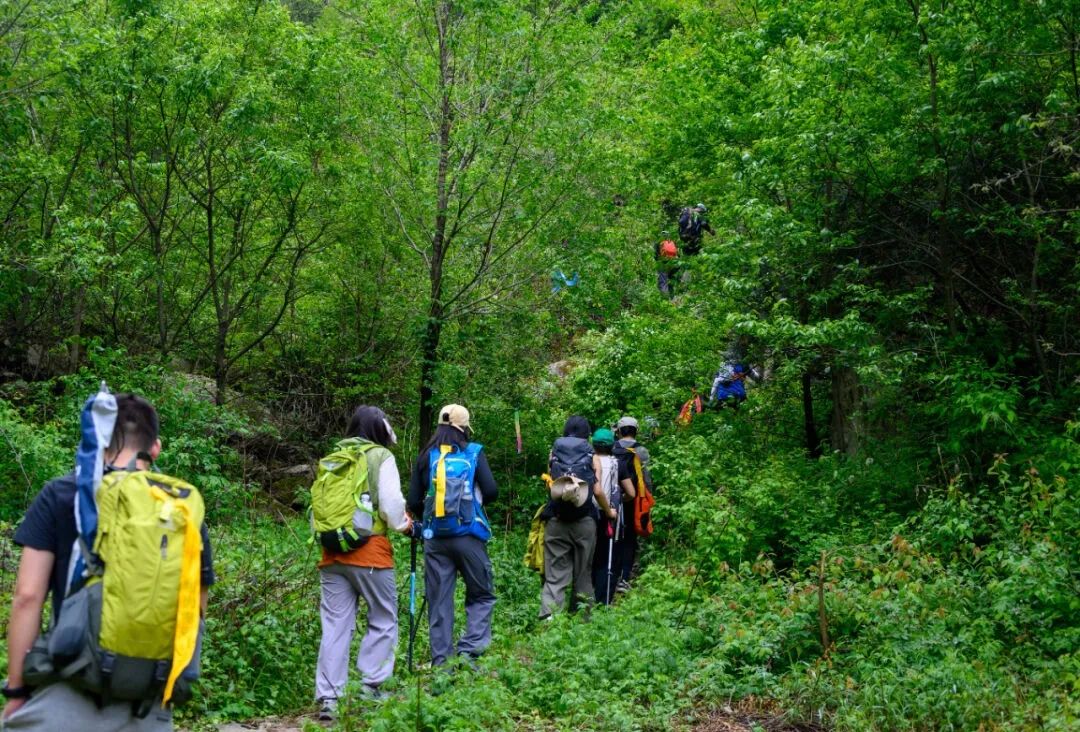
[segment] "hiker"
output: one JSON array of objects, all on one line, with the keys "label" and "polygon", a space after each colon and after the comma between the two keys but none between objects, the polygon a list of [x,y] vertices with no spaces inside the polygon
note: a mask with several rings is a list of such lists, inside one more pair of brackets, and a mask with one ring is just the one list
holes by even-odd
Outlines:
[{"label": "hiker", "polygon": [[618,476],[620,485],[625,486],[624,480],[631,483],[630,489],[623,487],[623,510],[624,520],[629,524],[623,538],[619,554],[615,558],[618,568],[616,592],[624,592],[628,590],[636,558],[638,543],[638,533],[631,520],[634,510],[634,500],[642,487],[637,484],[636,471],[633,462],[634,453],[640,459],[645,484],[651,488],[652,480],[648,467],[649,455],[647,449],[636,440],[638,432],[638,421],[630,416],[623,416],[617,421],[615,432],[617,439],[612,451],[618,463]]},{"label": "hiker", "polygon": [[713,381],[708,402],[710,408],[719,409],[729,405],[736,409],[747,399],[745,384],[746,378],[751,377],[751,371],[744,365],[740,363],[725,363],[718,371]]},{"label": "hiker", "polygon": [[551,497],[545,510],[548,516],[544,537],[544,583],[541,593],[540,618],[545,619],[564,607],[564,597],[567,587],[572,587],[568,608],[573,612],[580,602],[591,603],[593,598],[592,564],[596,537],[596,522],[599,517],[598,506],[611,521],[617,516],[598,480],[599,461],[589,441],[590,427],[585,417],[573,416],[566,421],[562,437],[554,442],[549,459],[549,473],[552,478]]},{"label": "hiker", "polygon": [[700,252],[703,233],[707,232],[716,235],[706,217],[707,209],[704,203],[699,203],[692,207],[686,207],[680,212],[678,221],[679,229],[679,236],[684,245],[683,252],[686,256],[694,256]]},{"label": "hiker", "polygon": [[[89,599],[91,589],[97,588],[95,598],[116,599],[117,586],[109,583],[107,567],[104,582],[85,585],[68,594],[69,567],[75,546],[88,547],[76,522],[77,471],[47,482],[33,500],[13,539],[22,548],[8,628],[8,672],[4,692],[3,729],[8,730],[103,732],[125,731],[154,732],[172,729],[172,705],[162,701],[180,688],[170,684],[183,669],[172,670],[171,663],[124,655],[111,655],[116,674],[104,675],[100,660],[90,660],[88,667],[69,676],[34,689],[25,679],[44,658],[50,668],[53,661],[38,639],[45,599],[51,595],[52,630],[63,617],[68,630],[83,628],[77,638],[79,656],[104,643],[107,628],[144,646],[154,641],[144,623],[138,631],[125,611],[136,604],[119,597],[120,607],[104,605],[101,611],[101,639],[89,639],[79,619],[85,619],[97,601]],[[202,518],[202,503],[192,486],[156,473],[152,485],[144,478],[162,450],[157,412],[146,399],[132,394],[110,395],[102,389],[116,416],[109,441],[96,446],[104,452],[104,466],[79,463],[85,481],[100,468],[111,495],[130,496],[129,488],[138,488],[156,516],[179,503],[186,521],[174,522],[182,527],[175,551],[165,558],[167,530],[162,530],[162,559],[131,557],[140,545],[118,540],[127,532],[117,532],[109,545],[108,566],[129,568],[133,562],[155,569],[188,559],[198,563],[186,577],[181,567],[167,567],[181,575],[179,592],[191,591],[182,598],[170,597],[174,608],[190,608],[191,633],[186,639],[197,646],[197,624],[206,611],[209,587],[215,582],[208,532]],[[101,422],[86,425],[99,414],[83,415],[83,442],[108,433],[96,429]],[[118,687],[133,683],[150,698],[134,701]],[[198,554],[183,552],[188,538],[202,540]],[[91,670],[96,673],[101,692],[87,692]],[[174,499],[172,503],[151,498],[151,486]],[[155,641],[173,650],[174,630]],[[111,521],[115,514],[95,511],[94,520]],[[158,674],[161,663],[168,668],[169,680],[163,682]],[[136,663],[147,675],[135,678],[131,670]],[[89,562],[100,568],[102,557],[83,556]],[[184,495],[175,497],[172,492],[174,485],[184,486]],[[148,593],[159,599],[170,598],[168,591]],[[144,580],[136,574],[123,574],[127,581]],[[44,678],[60,675],[38,669]],[[176,513],[169,513],[170,529]],[[129,587],[119,586],[120,596]],[[184,579],[194,581],[185,588]]]},{"label": "hiker", "polygon": [[670,296],[674,295],[675,276],[679,267],[679,254],[678,247],[667,231],[662,231],[662,238],[654,248],[654,254],[657,264],[657,283],[659,291],[664,294]]},{"label": "hiker", "polygon": [[466,626],[457,643],[456,652],[459,660],[471,667],[490,644],[492,614],[495,603],[491,563],[485,546],[492,532],[484,508],[498,498],[498,489],[481,445],[469,441],[471,432],[469,412],[463,406],[451,404],[442,408],[435,433],[418,457],[411,478],[407,505],[413,516],[423,516],[425,594],[428,606],[430,647],[433,667],[445,666],[453,654],[454,596],[457,574],[461,575],[465,585],[465,603]]},{"label": "hiker", "polygon": [[613,511],[598,515],[596,523],[596,545],[592,567],[593,583],[596,601],[602,604],[611,604],[620,575],[616,576],[621,569],[617,559],[621,550],[627,526],[623,518],[624,497],[632,500],[635,494],[633,482],[627,479],[619,480],[619,468],[617,459],[613,456],[614,434],[609,428],[599,428],[593,433],[592,442],[595,453],[595,466],[600,493],[604,495]]},{"label": "hiker", "polygon": [[[362,684],[358,692],[365,699],[378,700],[386,697],[381,685],[393,674],[398,636],[397,593],[390,530],[411,534],[413,524],[406,513],[398,468],[390,447],[396,443],[396,436],[384,412],[375,406],[360,406],[353,412],[347,427],[345,439],[337,443],[335,451],[320,462],[319,476],[312,488],[312,508],[316,525],[324,511],[332,513],[331,506],[343,507],[344,515],[326,524],[344,524],[359,534],[338,547],[338,536],[319,535],[323,555],[318,563],[321,589],[320,612],[322,634],[314,686],[321,720],[333,720],[346,687],[351,643],[356,625],[359,599],[367,606],[366,629],[356,661]],[[367,465],[337,470],[340,464],[364,460]]]},{"label": "hiker", "polygon": [[734,337],[723,357],[722,363],[713,380],[709,395],[708,406],[714,409],[719,409],[729,405],[736,409],[747,399],[745,384],[746,378],[754,378],[754,371],[745,365],[746,354],[749,346],[749,337],[743,334]]}]

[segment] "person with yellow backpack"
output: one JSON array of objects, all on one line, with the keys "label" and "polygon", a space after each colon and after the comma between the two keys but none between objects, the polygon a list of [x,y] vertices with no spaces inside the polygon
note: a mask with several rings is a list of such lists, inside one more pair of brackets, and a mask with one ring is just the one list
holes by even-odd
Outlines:
[{"label": "person with yellow backpack", "polygon": [[320,460],[318,472],[312,487],[312,528],[323,550],[319,563],[321,592],[320,611],[322,634],[316,670],[315,688],[320,720],[333,721],[347,682],[350,650],[360,599],[367,606],[366,631],[361,642],[356,664],[361,676],[360,696],[377,702],[386,696],[380,686],[393,674],[398,633],[397,594],[392,546],[387,534],[392,530],[410,534],[413,525],[406,512],[396,460],[389,449],[397,439],[385,413],[375,406],[359,406],[351,416],[344,440],[338,442],[333,452]]},{"label": "person with yellow backpack", "polygon": [[[209,588],[215,580],[202,499],[194,486],[152,470],[162,448],[157,411],[147,400],[133,394],[111,395],[104,387],[88,401],[82,415],[82,433],[74,472],[44,484],[15,533],[15,543],[22,547],[8,631],[8,668],[2,726],[4,730],[107,732],[157,732],[172,729],[172,707],[185,701],[198,674],[201,618],[206,609]],[[39,633],[44,603],[51,593],[53,621],[45,636]]]}]

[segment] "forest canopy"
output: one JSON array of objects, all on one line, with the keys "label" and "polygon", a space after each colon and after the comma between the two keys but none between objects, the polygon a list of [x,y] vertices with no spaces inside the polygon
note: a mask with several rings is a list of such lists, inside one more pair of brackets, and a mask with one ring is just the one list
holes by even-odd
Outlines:
[{"label": "forest canopy", "polygon": [[[498,479],[512,486],[494,521],[513,543],[528,529],[550,443],[571,413],[605,426],[625,413],[654,419],[659,536],[646,552],[656,594],[631,601],[674,624],[669,643],[633,674],[661,667],[692,685],[653,699],[656,730],[692,706],[745,697],[773,699],[789,718],[850,729],[1066,729],[1079,718],[1080,554],[1076,480],[1080,464],[1080,6],[1073,0],[644,0],[576,2],[523,0],[3,0],[0,9],[0,509],[6,536],[44,480],[70,468],[78,406],[102,378],[158,402],[166,445],[161,464],[204,489],[210,520],[223,531],[266,520],[251,539],[275,547],[304,512],[307,488],[280,471],[318,459],[358,404],[379,404],[396,424],[402,465],[411,465],[442,403],[467,404]],[[261,679],[246,696],[237,690],[255,651],[221,643],[236,659],[210,667],[201,714],[233,719],[303,708],[309,692]],[[746,405],[674,424],[680,407],[708,385],[733,346],[756,371]],[[592,698],[572,711],[527,696],[505,675],[495,682],[506,711],[490,728],[525,728],[528,716],[606,729]],[[677,238],[679,212],[702,201],[711,226],[698,255],[681,255],[673,297],[657,290],[657,242]],[[271,637],[303,614],[300,574],[281,576],[283,605],[243,611]],[[533,597],[521,591],[501,631],[516,642],[529,636]],[[312,661],[302,649],[284,662],[307,681]],[[238,575],[273,576],[268,566],[230,565]],[[223,588],[217,607],[237,610],[243,599]],[[614,710],[610,729],[630,729],[631,712]],[[717,598],[736,600],[760,614],[747,618]],[[542,638],[529,653],[557,653]],[[521,572],[517,555],[499,571]]]}]

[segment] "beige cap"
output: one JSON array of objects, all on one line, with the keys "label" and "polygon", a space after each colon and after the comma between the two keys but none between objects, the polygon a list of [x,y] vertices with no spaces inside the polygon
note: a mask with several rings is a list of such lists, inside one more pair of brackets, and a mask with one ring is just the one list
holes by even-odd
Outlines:
[{"label": "beige cap", "polygon": [[623,416],[617,421],[616,426],[616,430],[626,427],[638,428],[638,423],[636,419],[630,416]]},{"label": "beige cap", "polygon": [[463,406],[455,404],[450,404],[441,408],[439,412],[439,424],[451,425],[462,430],[471,428],[469,422],[470,418],[468,410]]}]

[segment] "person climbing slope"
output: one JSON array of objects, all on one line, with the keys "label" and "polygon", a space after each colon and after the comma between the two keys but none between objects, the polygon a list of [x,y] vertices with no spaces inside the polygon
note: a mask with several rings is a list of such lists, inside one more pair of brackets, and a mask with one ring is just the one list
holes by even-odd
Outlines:
[{"label": "person climbing slope", "polygon": [[667,231],[663,231],[661,240],[657,242],[654,251],[657,267],[657,284],[660,292],[669,296],[673,296],[675,287],[674,283],[679,266],[679,252],[678,247]]},{"label": "person climbing slope", "polygon": [[458,573],[464,581],[466,626],[457,644],[456,653],[462,661],[471,667],[490,644],[492,615],[495,603],[492,569],[486,546],[492,531],[484,509],[498,498],[498,488],[480,444],[470,442],[470,413],[463,406],[451,404],[442,408],[435,433],[418,457],[411,478],[407,505],[413,516],[423,516],[425,590],[429,617],[429,636],[433,667],[445,666],[453,654],[454,592]]},{"label": "person climbing slope", "polygon": [[679,227],[679,237],[684,244],[683,254],[687,256],[694,256],[700,253],[703,234],[705,232],[716,235],[706,216],[707,209],[704,203],[699,203],[694,206],[684,208],[680,213],[678,221]]},{"label": "person climbing slope", "polygon": [[[315,688],[320,720],[333,720],[347,684],[349,656],[360,600],[367,606],[366,631],[360,645],[356,663],[361,679],[360,695],[369,699],[380,699],[386,694],[380,687],[393,674],[398,633],[397,597],[393,553],[388,531],[411,533],[411,519],[406,515],[398,468],[389,448],[397,442],[395,434],[383,410],[373,406],[360,406],[354,411],[347,426],[345,439],[337,443],[334,452],[322,459],[312,493],[313,516],[323,548],[319,566],[321,591],[320,610],[322,634],[316,670]],[[325,528],[317,525],[326,516]]]},{"label": "person climbing slope", "polygon": [[[648,450],[637,441],[638,421],[630,416],[623,416],[617,421],[615,432],[617,439],[612,451],[618,462],[618,476],[620,484],[623,488],[623,509],[624,519],[628,522],[634,514],[634,502],[643,488],[638,482],[637,471],[634,462],[635,455],[640,462],[643,480],[651,491],[652,479],[648,469],[649,457]],[[620,552],[616,559],[618,566],[618,580],[616,592],[628,591],[636,560],[640,530],[631,524],[625,532]],[[626,482],[631,483],[628,488]]]},{"label": "person climbing slope", "polygon": [[592,442],[595,452],[594,465],[601,494],[607,497],[608,505],[615,510],[599,513],[596,524],[596,547],[592,566],[594,591],[597,603],[610,604],[621,575],[617,575],[621,568],[616,558],[622,549],[627,526],[623,513],[624,495],[632,500],[635,494],[632,480],[619,481],[619,468],[617,459],[613,456],[614,434],[611,429],[600,428],[593,433]]},{"label": "person climbing slope", "polygon": [[552,477],[551,498],[545,511],[550,516],[545,528],[544,551],[545,560],[544,583],[541,593],[540,617],[545,618],[564,608],[565,590],[571,588],[569,608],[572,613],[580,602],[592,603],[593,597],[592,566],[596,534],[596,521],[599,516],[598,506],[610,520],[617,515],[600,485],[597,474],[599,463],[588,440],[590,427],[585,417],[573,416],[566,421],[562,437],[554,442],[549,459],[549,473]]}]

